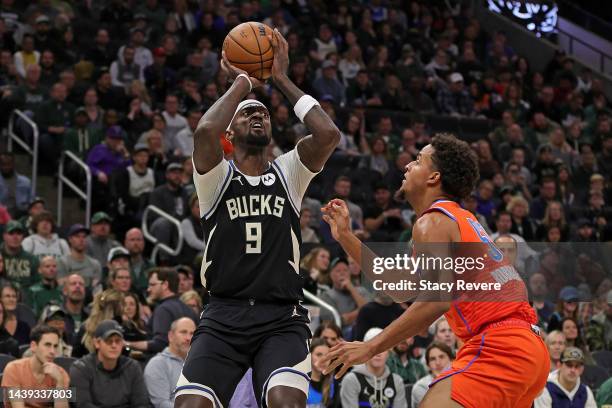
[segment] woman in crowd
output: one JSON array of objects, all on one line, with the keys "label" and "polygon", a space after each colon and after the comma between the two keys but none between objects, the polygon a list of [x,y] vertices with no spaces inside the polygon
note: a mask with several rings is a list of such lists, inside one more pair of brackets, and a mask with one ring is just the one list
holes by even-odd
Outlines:
[{"label": "woman in crowd", "polygon": [[311,380],[309,385],[309,389],[306,406],[308,408],[339,408],[340,406],[338,383],[334,377],[334,372],[323,376],[323,372],[328,364],[322,364],[321,361],[329,351],[329,347],[323,338],[316,338],[311,341],[310,349],[312,364]]},{"label": "woman in crowd", "polygon": [[19,355],[19,344],[17,340],[9,333],[5,327],[7,318],[4,307],[2,302],[0,302],[0,353],[5,354],[11,355],[18,359]]},{"label": "woman in crowd", "polygon": [[[124,302],[122,318],[122,325],[124,329],[124,339],[129,342],[149,340],[149,336],[143,320],[141,317],[140,305],[138,297],[133,292],[126,292],[124,295]],[[129,355],[135,358],[140,357],[142,353],[137,353],[140,355],[131,355],[138,352],[134,351]]]},{"label": "woman in crowd", "polygon": [[131,274],[128,268],[123,267],[119,267],[110,270],[109,277],[109,287],[118,291],[124,294],[124,295],[128,293],[132,284]]},{"label": "woman in crowd", "polygon": [[114,289],[108,289],[95,295],[89,318],[84,322],[76,337],[73,352],[73,357],[78,358],[95,351],[93,334],[99,323],[105,320],[115,320],[118,322],[122,322],[123,311],[124,307],[124,295],[120,292]]},{"label": "woman in crowd", "polygon": [[447,344],[439,342],[432,342],[427,348],[424,355],[427,366],[430,370],[430,374],[420,379],[413,385],[411,398],[412,402],[412,407],[418,407],[429,388],[429,384],[440,374],[449,368],[451,363],[454,359],[454,354],[450,347]]},{"label": "woman in crowd", "polygon": [[200,295],[194,290],[190,290],[180,295],[180,300],[188,306],[195,312],[197,316],[200,316],[203,307],[203,303]]},{"label": "woman in crowd", "polygon": [[4,313],[3,322],[3,327],[8,333],[11,336],[17,341],[19,345],[28,344],[29,340],[30,326],[25,322],[19,319],[17,315],[18,292],[14,286],[10,285],[3,286],[0,292],[0,299]]},{"label": "woman in crowd", "polygon": [[304,288],[314,294],[318,294],[328,282],[328,276],[327,271],[330,261],[330,253],[325,247],[315,247],[301,260],[300,268],[305,271],[305,279]]},{"label": "woman in crowd", "polygon": [[522,237],[527,241],[533,241],[535,238],[535,231],[529,215],[529,206],[527,201],[521,196],[515,196],[510,201],[507,207],[507,211],[511,213],[512,219],[512,226],[510,232],[518,235]]},{"label": "woman in crowd", "polygon": [[328,321],[324,321],[318,326],[313,335],[313,339],[317,338],[321,338],[325,341],[329,348],[333,347],[341,341],[342,341],[342,330],[332,321]]},{"label": "woman in crowd", "polygon": [[561,234],[560,241],[567,241],[569,234],[569,226],[566,220],[562,204],[557,201],[550,201],[546,208],[544,217],[536,232],[536,236],[538,240],[546,240],[549,232],[552,227],[558,227]]},{"label": "woman in crowd", "polygon": [[555,330],[561,330],[562,326],[561,322],[566,318],[570,318],[577,322],[578,314],[578,292],[575,287],[567,286],[562,288],[559,294],[559,299],[557,303],[555,312],[552,315],[549,321],[547,328],[549,332]]}]

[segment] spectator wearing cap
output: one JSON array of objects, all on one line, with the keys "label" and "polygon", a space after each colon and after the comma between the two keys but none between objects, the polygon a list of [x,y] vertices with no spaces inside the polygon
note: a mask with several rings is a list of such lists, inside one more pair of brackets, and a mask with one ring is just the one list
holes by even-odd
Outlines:
[{"label": "spectator wearing cap", "polygon": [[593,316],[587,329],[586,338],[589,349],[592,352],[602,350],[612,351],[612,290],[609,290],[606,296],[606,303],[604,306],[602,311]]},{"label": "spectator wearing cap", "polygon": [[157,268],[149,271],[149,276],[148,299],[150,303],[157,303],[152,316],[148,323],[151,333],[153,333],[153,339],[149,341],[140,341],[126,344],[132,349],[156,353],[161,352],[164,348],[168,346],[168,335],[172,322],[182,317],[190,318],[194,323],[198,322],[196,313],[179,299],[178,294],[179,279],[176,270],[172,268]]},{"label": "spectator wearing cap", "polygon": [[169,90],[173,88],[177,80],[177,75],[175,71],[167,66],[166,65],[166,50],[162,47],[153,48],[153,64],[145,68],[144,73],[145,81],[147,88],[155,100],[164,100]]},{"label": "spectator wearing cap", "polygon": [[45,159],[40,162],[51,166],[51,169],[54,170],[63,145],[63,139],[67,131],[71,126],[75,108],[71,103],[66,101],[67,95],[67,90],[65,85],[60,82],[56,82],[52,87],[49,95],[50,99],[40,105],[35,115],[35,120],[41,132],[39,150]]},{"label": "spectator wearing cap", "polygon": [[129,263],[130,257],[129,253],[127,249],[121,246],[118,246],[111,249],[108,254],[107,262],[106,267],[103,271],[104,278],[105,280],[110,277],[111,272],[120,268],[126,269],[129,271],[130,268]]},{"label": "spectator wearing cap", "polygon": [[[26,78],[26,74],[27,70],[30,66],[38,65],[40,58],[40,52],[35,49],[35,43],[34,38],[32,34],[27,33],[23,35],[21,45],[21,50],[14,53],[14,60],[15,68],[17,72],[21,78]],[[39,72],[40,75],[40,69]]]},{"label": "spectator wearing cap", "polygon": [[46,256],[41,258],[39,267],[40,281],[27,289],[26,296],[26,302],[32,309],[37,317],[41,315],[44,307],[50,303],[62,304],[62,294],[57,279],[57,260],[52,256]]},{"label": "spectator wearing cap", "polygon": [[[40,318],[40,324],[44,324],[56,329],[59,334],[59,342],[56,354],[59,357],[72,357],[72,346],[67,343],[66,338],[66,324],[65,319],[67,315],[59,305],[55,304],[50,304],[43,309]],[[32,356],[32,349],[28,348],[23,354],[22,357],[28,357]]]},{"label": "spectator wearing cap", "polygon": [[402,216],[401,208],[393,201],[389,188],[384,184],[380,183],[375,186],[374,193],[374,203],[365,209],[364,214],[364,225],[366,230],[371,234],[372,240],[384,242],[396,241],[399,236],[404,229],[408,228],[408,224]]},{"label": "spectator wearing cap", "polygon": [[87,245],[86,254],[97,260],[100,265],[106,265],[109,252],[112,248],[120,246],[119,242],[111,238],[111,227],[112,219],[106,212],[97,212],[92,216],[91,223],[91,233],[86,240]]},{"label": "spectator wearing cap", "polygon": [[85,107],[79,107],[74,114],[74,126],[67,131],[63,140],[63,148],[72,152],[82,159],[86,157],[90,149],[102,142],[102,134],[98,128],[89,126],[89,117]]},{"label": "spectator wearing cap", "polygon": [[15,161],[13,153],[3,151],[0,155],[0,204],[4,205],[13,218],[17,218],[24,214],[27,210],[28,205],[32,199],[31,194],[31,182],[29,178],[18,173],[15,169]]},{"label": "spectator wearing cap", "polygon": [[584,355],[582,351],[575,347],[567,347],[563,352],[561,356],[561,364],[560,368],[549,375],[547,383],[543,391],[534,402],[534,408],[559,408],[571,406],[577,408],[597,408],[593,393],[587,385],[581,383],[580,377],[584,371]]},{"label": "spectator wearing cap", "polygon": [[438,107],[440,113],[455,116],[472,116],[474,113],[474,103],[464,85],[464,80],[462,74],[455,72],[448,76],[447,86],[440,88],[437,94],[436,100]]},{"label": "spectator wearing cap", "polygon": [[4,276],[19,288],[28,286],[34,283],[39,279],[38,270],[39,261],[37,257],[23,249],[22,244],[26,231],[23,225],[19,221],[11,220],[6,225],[3,234],[3,242],[1,246],[1,253],[4,265]]},{"label": "spectator wearing cap", "polygon": [[32,228],[36,233],[23,239],[22,246],[24,250],[31,253],[41,259],[45,256],[50,255],[58,259],[70,252],[68,243],[53,232],[54,224],[54,219],[52,214],[48,211],[44,211],[34,217],[32,221]]},{"label": "spectator wearing cap", "polygon": [[86,162],[97,181],[98,188],[94,190],[99,191],[98,198],[103,200],[108,187],[109,178],[112,172],[127,166],[129,154],[126,149],[123,138],[123,130],[118,126],[112,126],[107,129],[104,142],[93,147],[87,156]]},{"label": "spectator wearing cap", "polygon": [[561,323],[564,318],[571,318],[577,321],[578,311],[579,291],[573,286],[564,286],[560,292],[555,312],[552,315],[547,328],[549,332],[555,330],[561,330],[562,328]]},{"label": "spectator wearing cap", "polygon": [[113,86],[126,89],[130,86],[132,81],[137,80],[144,82],[142,67],[137,63],[135,61],[135,48],[130,45],[122,47],[122,58],[118,58],[111,64],[110,68],[111,82]]},{"label": "spectator wearing cap", "polygon": [[[329,271],[332,287],[321,294],[320,298],[334,307],[341,316],[343,329],[344,330],[353,325],[361,308],[370,300],[370,296],[366,289],[360,286],[355,286],[350,279],[350,271],[348,265],[348,261],[344,258],[335,258],[330,265]],[[321,311],[321,321],[326,320],[332,320],[327,312]],[[350,338],[348,335],[343,337]]]},{"label": "spectator wearing cap", "polygon": [[104,320],[98,325],[93,334],[95,351],[83,357],[74,363],[70,369],[70,376],[76,393],[79,397],[79,406],[90,408],[105,406],[128,406],[138,408],[148,408],[150,403],[141,368],[136,361],[122,355],[125,342],[122,328],[115,320]]},{"label": "spectator wearing cap", "polygon": [[174,391],[185,359],[190,346],[191,339],[197,327],[191,319],[184,317],[176,320],[171,324],[168,334],[168,346],[149,361],[144,371],[144,377],[152,404],[156,408],[172,408],[174,405]]},{"label": "spectator wearing cap", "polygon": [[[55,328],[45,325],[40,325],[32,329],[30,347],[32,351],[32,356],[12,361],[5,367],[1,383],[2,387],[25,389],[64,389],[70,386],[70,378],[64,369],[53,362],[56,356],[60,338],[59,333]],[[37,407],[48,406],[38,401],[25,399],[22,406]],[[57,408],[69,407],[67,399],[55,399],[53,406]],[[4,400],[7,407],[14,406],[6,398],[6,392]]]},{"label": "spectator wearing cap", "polygon": [[143,255],[145,244],[144,236],[141,229],[137,228],[132,228],[125,233],[124,245],[129,253],[129,260],[130,270],[132,274],[132,281],[133,287],[141,296],[145,294],[148,284],[148,270],[156,266],[149,259],[144,257]]},{"label": "spectator wearing cap", "polygon": [[[351,372],[345,375],[342,381],[340,389],[341,402],[343,407],[373,406],[392,406],[395,408],[407,408],[407,402],[404,383],[402,379],[399,375],[392,373],[386,363],[389,355],[389,351],[385,351],[374,356],[363,364],[356,365]],[[367,343],[383,331],[379,328],[373,328],[368,331],[364,337],[364,341]]]},{"label": "spectator wearing cap", "polygon": [[73,224],[68,231],[68,240],[70,247],[70,253],[60,258],[57,265],[58,273],[58,280],[62,285],[68,277],[73,274],[77,274],[83,278],[85,283],[86,287],[93,288],[102,280],[102,268],[99,262],[92,257],[86,254],[87,246],[87,239],[90,233],[89,229],[81,224]]},{"label": "spectator wearing cap", "polygon": [[141,224],[141,218],[142,212],[148,203],[150,194],[155,189],[155,176],[153,170],[148,167],[150,156],[149,146],[144,143],[137,143],[134,147],[132,154],[132,164],[124,168],[120,168],[115,171],[112,176],[112,182],[110,186],[111,199],[112,203],[111,207],[117,221],[119,232],[125,231],[128,228]]},{"label": "spectator wearing cap", "polygon": [[336,69],[336,63],[331,60],[325,60],[322,64],[322,75],[313,81],[313,88],[320,99],[325,95],[331,95],[335,104],[340,106],[344,106],[346,102],[346,91],[345,87],[339,79],[338,80]]}]

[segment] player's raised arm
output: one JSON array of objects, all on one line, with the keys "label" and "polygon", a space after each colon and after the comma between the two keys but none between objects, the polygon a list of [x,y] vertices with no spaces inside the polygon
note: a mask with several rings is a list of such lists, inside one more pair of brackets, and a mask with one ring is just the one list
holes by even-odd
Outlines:
[{"label": "player's raised arm", "polygon": [[340,139],[340,132],[332,120],[322,109],[316,100],[299,89],[287,76],[287,72],[289,65],[288,46],[287,42],[276,28],[272,35],[271,41],[274,49],[274,59],[272,67],[272,78],[275,84],[288,99],[293,106],[296,114],[312,133],[301,141],[298,146],[298,153],[303,164],[312,172],[319,172],[338,144]]},{"label": "player's raised arm", "polygon": [[262,85],[260,81],[255,78],[248,76],[246,72],[235,67],[229,63],[223,51],[223,56],[221,62],[221,68],[227,72],[229,77],[233,82],[232,86],[207,110],[200,120],[194,134],[194,146],[193,159],[196,170],[199,174],[203,174],[214,168],[223,159],[223,152],[220,141],[220,137],[226,132],[238,105],[253,89]]}]

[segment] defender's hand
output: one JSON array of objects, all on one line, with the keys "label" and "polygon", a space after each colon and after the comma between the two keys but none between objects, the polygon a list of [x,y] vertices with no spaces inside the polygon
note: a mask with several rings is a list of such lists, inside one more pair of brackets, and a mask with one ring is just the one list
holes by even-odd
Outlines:
[{"label": "defender's hand", "polygon": [[249,76],[247,72],[232,65],[229,61],[226,56],[225,51],[222,51],[221,67],[228,75],[228,76],[232,83],[240,74],[244,74],[248,76],[252,84],[253,89],[263,86],[263,82],[256,78]]},{"label": "defender's hand", "polygon": [[273,34],[269,37],[274,51],[274,56],[271,74],[274,81],[283,77],[287,76],[287,73],[289,65],[289,47],[287,42],[278,29],[274,29]]},{"label": "defender's hand", "polygon": [[323,214],[322,219],[329,224],[334,239],[338,241],[342,235],[348,234],[351,230],[351,222],[347,205],[343,200],[337,199],[333,199],[324,207],[321,210]]}]

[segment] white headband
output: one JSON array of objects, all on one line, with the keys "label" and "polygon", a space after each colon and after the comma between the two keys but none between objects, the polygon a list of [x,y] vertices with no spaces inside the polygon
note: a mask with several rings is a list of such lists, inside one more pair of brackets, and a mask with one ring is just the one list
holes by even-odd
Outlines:
[{"label": "white headband", "polygon": [[227,127],[226,131],[229,131],[232,123],[236,115],[243,109],[250,106],[259,106],[264,108],[267,109],[265,105],[261,102],[257,100],[252,99],[248,99],[239,103],[239,104],[236,109],[234,114]]}]

